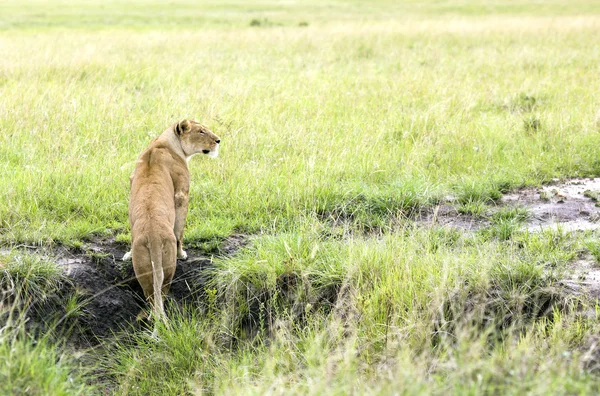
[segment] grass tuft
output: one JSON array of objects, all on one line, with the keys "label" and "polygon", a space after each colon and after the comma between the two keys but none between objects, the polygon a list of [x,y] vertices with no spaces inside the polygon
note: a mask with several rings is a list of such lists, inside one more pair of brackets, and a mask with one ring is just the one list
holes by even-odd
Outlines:
[{"label": "grass tuft", "polygon": [[20,253],[14,253],[0,259],[4,263],[0,269],[0,287],[5,297],[12,296],[11,301],[15,301],[13,298],[37,302],[42,302],[57,292],[66,280],[64,273],[60,267],[52,262],[32,254]]}]

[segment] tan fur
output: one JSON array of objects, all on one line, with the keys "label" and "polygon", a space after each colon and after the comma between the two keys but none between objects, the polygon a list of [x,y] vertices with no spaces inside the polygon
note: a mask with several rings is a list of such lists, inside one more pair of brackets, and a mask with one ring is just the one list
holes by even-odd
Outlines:
[{"label": "tan fur", "polygon": [[187,163],[193,154],[203,153],[214,157],[218,156],[219,138],[205,127],[195,121],[185,120],[170,126],[141,154],[136,163],[136,168],[130,179],[130,193],[129,214],[132,236],[132,249],[123,259],[132,258],[134,270],[146,298],[150,303],[157,318],[164,319],[163,296],[167,294],[176,266],[176,258],[188,258],[182,246],[183,234],[188,207],[188,198],[190,178]]}]

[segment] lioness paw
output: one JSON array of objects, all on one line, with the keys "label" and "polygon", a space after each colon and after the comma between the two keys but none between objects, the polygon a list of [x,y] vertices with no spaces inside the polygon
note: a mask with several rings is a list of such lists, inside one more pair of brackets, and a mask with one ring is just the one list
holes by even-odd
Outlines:
[{"label": "lioness paw", "polygon": [[183,250],[182,250],[178,252],[177,256],[179,259],[186,260],[187,258],[187,253]]},{"label": "lioness paw", "polygon": [[131,251],[127,252],[122,258],[122,261],[130,261],[131,259]]}]

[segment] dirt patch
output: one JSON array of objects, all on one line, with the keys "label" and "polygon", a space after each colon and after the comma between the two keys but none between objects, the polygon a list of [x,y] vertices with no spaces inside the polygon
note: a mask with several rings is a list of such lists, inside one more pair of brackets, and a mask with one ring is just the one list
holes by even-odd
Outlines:
[{"label": "dirt patch", "polygon": [[586,179],[578,178],[569,180],[563,183],[556,183],[537,189],[525,189],[503,196],[501,203],[505,205],[517,205],[527,208],[531,215],[526,226],[531,231],[550,228],[560,228],[566,231],[591,230],[600,228],[600,209],[597,202],[600,197],[600,178]]},{"label": "dirt patch", "polygon": [[[486,217],[477,217],[467,214],[460,213],[459,210],[448,202],[437,206],[430,210],[424,211],[418,214],[415,221],[420,224],[424,224],[430,226],[437,226],[455,228],[464,231],[475,231],[489,226],[490,222]],[[451,201],[452,197],[448,200]]]},{"label": "dirt patch", "polygon": [[[460,213],[454,203],[454,197],[448,197],[445,202],[420,214],[415,220],[419,224],[427,226],[437,226],[453,228],[463,232],[475,232],[493,225],[494,215],[500,211],[513,208],[522,208],[526,210],[527,216],[522,222],[521,229],[533,232],[537,232],[550,229],[560,229],[564,231],[580,231],[600,229],[600,178],[575,178],[560,183],[557,179],[551,184],[538,188],[525,188],[505,195],[497,202],[488,206],[485,214],[478,216]],[[572,276],[560,282],[570,293],[586,295],[594,299],[600,300],[600,268],[592,256],[585,256],[572,263]]]},{"label": "dirt patch", "polygon": [[600,300],[600,267],[594,258],[590,255],[587,255],[572,262],[571,267],[573,271],[570,278],[562,280],[561,284],[574,294],[584,294],[596,300]]},{"label": "dirt patch", "polygon": [[552,184],[539,188],[527,188],[505,195],[497,202],[490,204],[486,213],[480,216],[474,216],[460,212],[454,203],[455,199],[449,196],[442,204],[420,213],[415,219],[416,223],[432,226],[438,226],[455,228],[462,231],[476,231],[490,226],[493,215],[500,210],[513,207],[520,207],[526,209],[529,216],[525,222],[523,228],[534,232],[546,229],[559,228],[566,231],[594,230],[600,228],[600,178],[585,179],[580,177],[560,183],[556,181]]},{"label": "dirt patch", "polygon": [[[140,326],[135,319],[140,311],[147,307],[142,290],[135,277],[131,261],[123,262],[121,259],[128,249],[127,245],[117,243],[112,239],[92,240],[79,248],[61,247],[43,250],[29,248],[34,253],[48,257],[63,267],[69,281],[58,296],[33,307],[27,312],[30,329],[36,327],[44,329],[50,326],[55,328],[59,322],[58,331],[68,335],[69,343],[81,348],[97,345],[100,340],[127,328]],[[176,272],[167,298],[177,304],[188,303],[204,304],[205,288],[211,274],[212,256],[198,249],[186,249],[189,258],[184,261],[178,260]],[[243,235],[234,235],[221,242],[218,255],[231,255],[248,242],[248,238]],[[66,315],[65,307],[66,301],[75,296],[81,311],[74,315]]]}]

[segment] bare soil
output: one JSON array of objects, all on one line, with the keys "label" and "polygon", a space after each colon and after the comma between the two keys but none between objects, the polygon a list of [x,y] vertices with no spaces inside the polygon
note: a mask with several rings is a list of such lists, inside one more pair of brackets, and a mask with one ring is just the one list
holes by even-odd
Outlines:
[{"label": "bare soil", "polygon": [[[90,241],[80,248],[73,248],[60,246],[49,250],[35,252],[51,258],[64,268],[70,283],[65,285],[60,295],[33,307],[28,312],[28,327],[45,329],[51,327],[69,338],[69,343],[81,348],[95,346],[103,339],[131,327],[137,328],[145,324],[136,322],[136,318],[140,311],[147,308],[142,290],[134,274],[131,261],[125,262],[121,259],[128,249],[127,245],[116,243],[113,238]],[[167,298],[178,305],[188,302],[204,304],[205,288],[211,275],[212,255],[198,249],[187,248],[188,260],[178,260],[176,272]],[[248,238],[243,235],[232,235],[224,240],[216,253],[220,255],[232,255],[242,246],[247,243]],[[76,295],[81,305],[81,312],[77,315],[67,318],[64,306],[67,298]]]},{"label": "bare soil", "polygon": [[533,188],[525,189],[506,195],[502,199],[502,204],[523,206],[532,214],[527,223],[527,229],[534,231],[543,229],[559,227],[566,231],[592,230],[600,228],[600,207],[598,207],[598,200],[600,193],[600,178],[588,179],[579,178],[569,180],[563,183],[556,183],[537,189]]},{"label": "bare soil", "polygon": [[[525,226],[527,230],[534,232],[549,229],[560,229],[564,231],[576,231],[595,230],[600,228],[600,209],[598,200],[600,196],[600,178],[576,178],[560,183],[556,183],[537,189],[525,189],[506,195],[502,199],[502,205],[517,205],[527,208],[530,215]],[[594,258],[590,254],[579,258],[571,264],[571,278],[562,280],[561,283],[571,292],[577,294],[585,294],[594,299],[600,300],[600,268]]]},{"label": "bare soil", "polygon": [[540,188],[527,188],[505,195],[483,216],[474,216],[467,214],[461,214],[453,202],[453,197],[449,197],[446,201],[430,210],[423,212],[417,217],[416,221],[422,224],[456,228],[462,231],[476,231],[490,225],[489,217],[497,210],[508,207],[524,207],[530,215],[525,225],[526,230],[539,231],[550,228],[560,228],[566,231],[593,230],[600,228],[600,209],[598,201],[600,197],[600,178],[587,179],[581,178],[575,178],[561,183],[557,182]]},{"label": "bare soil", "polygon": [[449,199],[448,202],[435,206],[432,210],[428,210],[419,214],[416,219],[417,223],[429,226],[433,226],[454,228],[463,231],[476,231],[490,225],[490,221],[485,217],[476,217],[469,214],[462,214],[455,206],[451,204],[452,199]]},{"label": "bare soil", "polygon": [[575,294],[586,294],[595,299],[600,299],[600,268],[592,256],[586,255],[586,256],[578,259],[572,263],[572,267],[573,271],[570,278],[562,280],[561,283],[570,291]]}]

